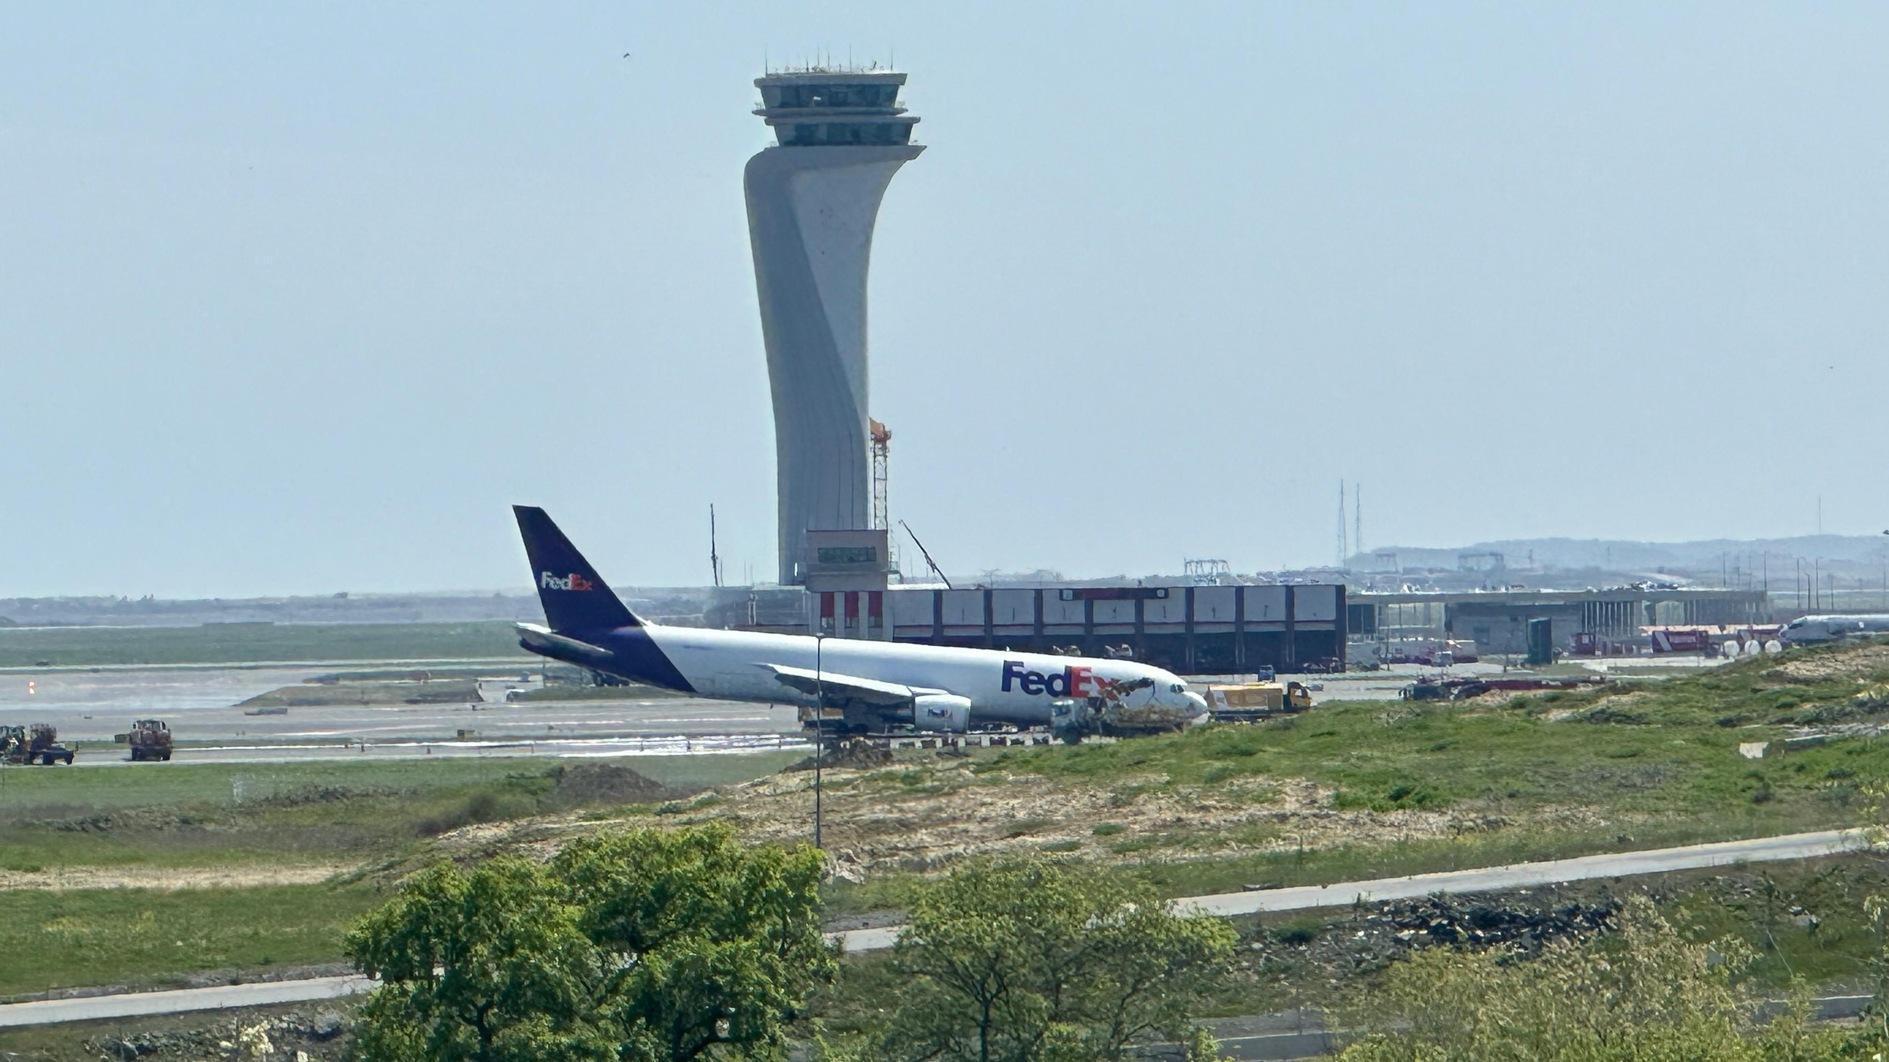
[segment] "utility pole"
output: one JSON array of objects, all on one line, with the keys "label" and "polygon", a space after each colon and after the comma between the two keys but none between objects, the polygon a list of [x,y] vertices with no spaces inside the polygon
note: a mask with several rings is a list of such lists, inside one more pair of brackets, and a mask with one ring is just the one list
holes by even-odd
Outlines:
[{"label": "utility pole", "polygon": [[824,756],[824,693],[822,648],[826,635],[816,632],[816,710],[815,715],[816,737],[816,753],[814,769],[815,793],[814,826],[814,846],[823,850],[822,826],[823,822],[822,781],[822,763]]},{"label": "utility pole", "polygon": [[713,583],[716,588],[720,588],[722,584],[722,569],[718,556],[716,540],[716,522],[714,506],[712,502],[709,507],[711,539],[711,551],[710,555]]}]

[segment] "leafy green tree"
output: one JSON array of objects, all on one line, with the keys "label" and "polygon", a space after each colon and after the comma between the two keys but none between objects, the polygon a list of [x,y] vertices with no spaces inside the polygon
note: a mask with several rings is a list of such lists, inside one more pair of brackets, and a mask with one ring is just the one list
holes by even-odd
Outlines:
[{"label": "leafy green tree", "polygon": [[816,850],[743,845],[725,826],[673,831],[635,830],[573,843],[547,866],[516,858],[498,858],[468,873],[445,863],[413,876],[398,897],[363,921],[349,937],[349,954],[364,971],[385,981],[364,1010],[360,1041],[364,1057],[397,1061],[432,1059],[505,1062],[515,1059],[675,1060],[776,1055],[810,988],[835,974],[835,957],[821,935],[818,890],[822,859]]},{"label": "leafy green tree", "polygon": [[1129,1040],[1152,1033],[1179,1040],[1191,1037],[1188,1009],[1225,974],[1237,939],[1232,929],[1217,919],[1181,916],[1142,882],[1040,859],[1012,859],[968,865],[925,889],[914,902],[909,925],[895,947],[895,965],[910,981],[883,1045],[887,1056],[920,1059],[1038,1060],[1122,1058]]},{"label": "leafy green tree", "polygon": [[582,914],[581,926],[588,939],[607,951],[613,972],[607,987],[610,1014],[635,1043],[634,1058],[693,1059],[719,1044],[752,1050],[782,1047],[785,1023],[798,1015],[810,988],[835,976],[837,959],[823,935],[819,891],[824,861],[816,849],[745,845],[725,826],[690,830],[640,830],[593,837],[567,847],[553,865]]},{"label": "leafy green tree", "polygon": [[539,865],[520,858],[495,859],[470,873],[444,863],[414,875],[395,899],[364,919],[348,939],[349,954],[363,971],[386,982],[367,1005],[360,1033],[361,1052],[370,1059],[458,1060],[607,1059],[615,1057],[612,1032],[595,1021],[593,1002],[604,979],[603,955],[579,930],[579,913]]},{"label": "leafy green tree", "polygon": [[1745,942],[1733,938],[1707,944],[1688,941],[1645,898],[1635,898],[1622,912],[1617,933],[1585,941],[1558,941],[1530,961],[1497,951],[1471,952],[1435,948],[1392,966],[1381,989],[1361,996],[1348,1018],[1353,1027],[1396,1027],[1353,1044],[1340,1057],[1346,1062],[1477,1060],[1483,1062],[1722,1059],[1727,1060],[1806,1060],[1841,1057],[1843,1034],[1811,1029],[1803,1002],[1764,1024],[1754,1019],[1756,1001],[1738,982],[1753,956]]}]

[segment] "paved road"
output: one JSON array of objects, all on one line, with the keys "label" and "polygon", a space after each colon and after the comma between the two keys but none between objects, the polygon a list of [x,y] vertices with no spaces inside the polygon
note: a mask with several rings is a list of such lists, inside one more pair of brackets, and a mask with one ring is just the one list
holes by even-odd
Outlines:
[{"label": "paved road", "polygon": [[178,1013],[193,1011],[316,1001],[351,995],[371,989],[374,983],[368,978],[353,975],[189,989],[169,990],[19,1003],[0,1006],[0,1028]]},{"label": "paved road", "polygon": [[[1867,842],[1855,831],[1822,832],[1573,858],[1462,871],[1186,898],[1177,902],[1185,909],[1220,916],[1344,906],[1358,900],[1384,901],[1442,892],[1459,893],[1494,891],[1556,883],[1667,872],[1736,864],[1813,858],[1864,848]],[[32,1025],[324,999],[364,990],[371,985],[363,978],[333,977],[0,1005],[0,1027]],[[829,934],[850,953],[890,948],[902,925]],[[1248,1055],[1253,1058],[1290,1056]]]},{"label": "paved road", "polygon": [[[1469,870],[1313,886],[1260,890],[1186,898],[1176,901],[1185,910],[1224,917],[1259,913],[1345,906],[1357,901],[1383,901],[1424,896],[1439,892],[1462,893],[1497,891],[1554,883],[1668,872],[1748,862],[1781,861],[1831,855],[1867,846],[1855,831],[1820,832],[1633,852],[1607,854]],[[880,950],[893,945],[901,925],[834,934],[848,952]]]}]

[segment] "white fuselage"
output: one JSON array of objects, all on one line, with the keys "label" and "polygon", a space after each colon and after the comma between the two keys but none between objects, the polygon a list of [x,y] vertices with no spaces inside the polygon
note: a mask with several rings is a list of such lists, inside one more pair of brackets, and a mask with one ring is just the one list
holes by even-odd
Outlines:
[{"label": "white fuselage", "polygon": [[1889,614],[1839,615],[1805,616],[1786,624],[1781,636],[1786,644],[1796,645],[1817,644],[1855,637],[1889,634]]},{"label": "white fuselage", "polygon": [[1102,694],[1097,678],[1113,684],[1144,679],[1149,683],[1120,697],[1122,707],[1168,706],[1190,718],[1204,712],[1204,702],[1170,671],[1137,662],[980,649],[650,625],[643,629],[698,694],[726,699],[812,705],[814,698],[784,686],[768,664],[950,693],[970,700],[973,723],[1050,724],[1052,703]]}]

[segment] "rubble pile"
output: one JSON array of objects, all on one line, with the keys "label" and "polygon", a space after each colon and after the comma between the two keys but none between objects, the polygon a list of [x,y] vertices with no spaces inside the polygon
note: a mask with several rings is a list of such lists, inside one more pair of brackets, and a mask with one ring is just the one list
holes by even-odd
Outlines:
[{"label": "rubble pile", "polygon": [[1567,903],[1550,908],[1530,906],[1522,893],[1516,895],[1523,903],[1468,903],[1440,895],[1394,905],[1371,921],[1390,930],[1393,941],[1406,948],[1443,945],[1481,949],[1502,946],[1533,954],[1551,940],[1594,933],[1608,928],[1622,905],[1612,898],[1591,904]]},{"label": "rubble pile", "polygon": [[[821,764],[824,769],[842,769],[869,770],[890,765],[894,760],[893,753],[888,749],[879,746],[868,740],[855,738],[843,741],[834,747],[828,749]],[[785,771],[809,771],[813,769],[815,758],[810,756],[787,767]]]},{"label": "rubble pile", "polygon": [[1353,916],[1319,926],[1301,919],[1261,928],[1245,943],[1244,963],[1255,976],[1292,983],[1314,978],[1336,985],[1383,968],[1407,952],[1430,947],[1455,947],[1479,950],[1499,947],[1530,956],[1554,940],[1586,936],[1609,929],[1622,904],[1610,895],[1590,902],[1521,890],[1495,897],[1454,897],[1445,895],[1360,907]]},{"label": "rubble pile", "polygon": [[352,1049],[349,1020],[337,1009],[324,1008],[311,1011],[298,1010],[258,1020],[255,1016],[226,1018],[201,1025],[154,1031],[120,1033],[86,1040],[83,1047],[103,1059],[125,1062],[136,1059],[240,1059],[248,1061],[310,1062],[351,1057]]}]

